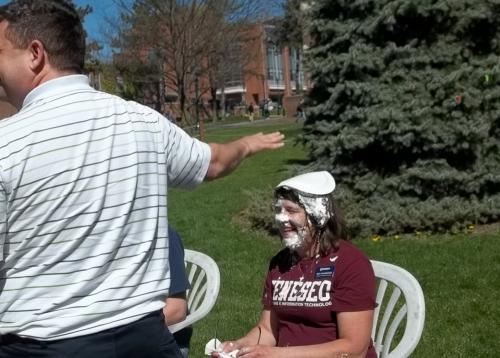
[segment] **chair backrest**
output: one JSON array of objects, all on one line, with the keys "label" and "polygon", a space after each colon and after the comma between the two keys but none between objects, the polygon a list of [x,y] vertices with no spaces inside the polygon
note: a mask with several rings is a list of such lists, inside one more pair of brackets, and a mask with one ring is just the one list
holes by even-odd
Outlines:
[{"label": "chair backrest", "polygon": [[184,321],[169,326],[169,330],[174,333],[194,323],[207,315],[215,304],[220,288],[220,271],[215,261],[206,254],[192,250],[185,249],[185,258],[186,270],[191,287],[187,292],[187,297],[189,313]]},{"label": "chair backrest", "polygon": [[[379,358],[402,358],[407,357],[413,352],[419,341],[423,330],[425,318],[425,302],[423,292],[417,280],[407,271],[395,265],[372,260],[371,262],[378,281],[378,290],[376,300],[378,305],[375,311],[372,332],[372,338]],[[399,330],[397,337],[402,333],[401,339],[397,343],[392,341]],[[403,328],[402,322],[405,318],[406,323]]]}]

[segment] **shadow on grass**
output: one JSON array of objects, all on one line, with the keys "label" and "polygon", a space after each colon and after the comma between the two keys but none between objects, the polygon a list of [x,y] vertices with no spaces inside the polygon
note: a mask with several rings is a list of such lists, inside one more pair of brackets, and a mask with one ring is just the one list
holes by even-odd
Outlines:
[{"label": "shadow on grass", "polygon": [[309,159],[297,159],[293,158],[291,159],[287,159],[285,162],[286,165],[294,165],[305,166],[311,163]]}]

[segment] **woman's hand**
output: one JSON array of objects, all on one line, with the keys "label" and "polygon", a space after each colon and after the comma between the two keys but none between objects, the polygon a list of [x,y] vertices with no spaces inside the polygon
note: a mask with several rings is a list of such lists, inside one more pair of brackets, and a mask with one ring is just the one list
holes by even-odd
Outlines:
[{"label": "woman's hand", "polygon": [[237,357],[252,358],[279,358],[280,348],[278,347],[273,347],[261,345],[256,345],[252,346],[245,346],[240,348]]},{"label": "woman's hand", "polygon": [[[236,340],[223,342],[218,349],[219,353],[215,352],[212,353],[212,357],[217,358],[227,357],[229,353],[237,351],[234,355],[236,357],[245,357],[249,358],[254,357],[264,357],[272,351],[271,347],[275,347],[276,343],[276,339],[272,328],[273,322],[271,311],[265,308],[262,312],[258,325],[254,327],[243,337]],[[273,357],[278,357],[277,354],[283,351],[275,348]]]},{"label": "woman's hand", "polygon": [[[235,350],[239,350],[241,348],[241,344],[240,344],[236,341],[227,341],[221,343],[222,352],[227,353],[229,353]],[[220,358],[220,356],[218,352],[213,352],[211,356],[214,358]]]}]

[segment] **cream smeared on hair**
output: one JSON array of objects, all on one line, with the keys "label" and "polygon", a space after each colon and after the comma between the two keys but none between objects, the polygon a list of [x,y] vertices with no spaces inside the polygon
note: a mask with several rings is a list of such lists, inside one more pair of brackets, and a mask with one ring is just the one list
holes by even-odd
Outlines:
[{"label": "cream smeared on hair", "polygon": [[304,208],[308,216],[312,217],[316,223],[319,227],[323,227],[328,221],[331,217],[329,206],[329,198],[326,196],[307,196],[297,193],[300,203]]}]

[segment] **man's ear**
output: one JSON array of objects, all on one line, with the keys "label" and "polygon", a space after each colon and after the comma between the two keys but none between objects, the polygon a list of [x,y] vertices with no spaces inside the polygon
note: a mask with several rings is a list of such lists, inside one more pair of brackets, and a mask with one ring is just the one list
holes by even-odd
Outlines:
[{"label": "man's ear", "polygon": [[44,46],[42,42],[38,40],[33,40],[30,44],[28,49],[29,51],[29,61],[30,69],[35,72],[39,72],[47,61],[46,57],[47,55]]}]

